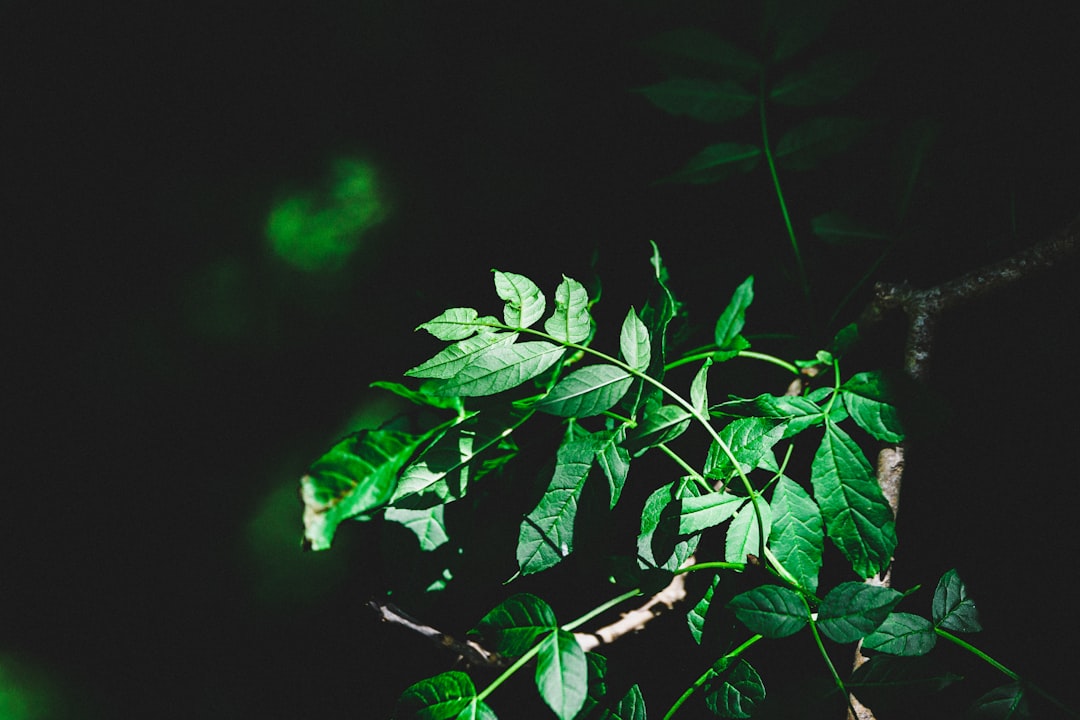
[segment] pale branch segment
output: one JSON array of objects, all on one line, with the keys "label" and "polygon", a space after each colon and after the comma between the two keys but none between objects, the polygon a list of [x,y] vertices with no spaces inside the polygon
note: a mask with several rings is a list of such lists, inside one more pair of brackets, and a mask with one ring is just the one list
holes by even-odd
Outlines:
[{"label": "pale branch segment", "polygon": [[[616,621],[591,633],[574,633],[578,643],[586,652],[594,650],[599,646],[613,643],[622,636],[643,630],[650,620],[671,609],[686,598],[685,574],[675,574],[668,585],[637,608],[624,614]],[[683,566],[694,563],[692,555]]]},{"label": "pale branch segment", "polygon": [[[859,320],[859,327],[866,328],[878,323],[889,310],[900,308],[909,317],[905,353],[905,373],[915,381],[925,381],[928,376],[936,326],[940,313],[982,297],[1047,270],[1075,251],[1080,233],[1080,214],[1068,226],[1038,243],[1003,260],[972,271],[930,289],[918,290],[906,284],[876,283],[874,299]],[[906,446],[902,443],[880,450],[876,472],[877,481],[895,517],[898,512]],[[849,694],[848,720],[876,720],[873,712],[858,701],[854,694]],[[867,579],[868,584],[890,587],[892,563],[883,574]],[[860,641],[856,647],[853,670],[867,661]]]}]

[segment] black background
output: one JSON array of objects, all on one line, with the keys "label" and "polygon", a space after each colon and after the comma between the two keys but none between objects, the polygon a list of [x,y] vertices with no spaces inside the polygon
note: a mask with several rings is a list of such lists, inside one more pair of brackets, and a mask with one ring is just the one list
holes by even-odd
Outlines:
[{"label": "black background", "polygon": [[[36,717],[387,717],[396,694],[411,681],[447,668],[449,659],[397,629],[379,626],[365,607],[379,534],[372,527],[347,525],[331,553],[301,555],[295,480],[371,395],[369,381],[395,378],[432,351],[411,329],[451,305],[491,305],[489,267],[522,272],[551,287],[561,272],[584,279],[595,257],[610,323],[644,298],[650,239],[660,244],[677,292],[706,330],[738,281],[758,276],[749,332],[808,330],[792,281],[787,241],[765,171],[716,186],[655,185],[706,144],[732,138],[753,141],[753,125],[713,127],[663,114],[630,90],[666,78],[664,68],[639,45],[662,30],[696,25],[753,48],[756,16],[750,4],[707,2],[464,3],[371,1],[350,3],[126,6],[9,2],[0,11],[0,117],[4,123],[5,417],[0,588],[0,679],[54,698]],[[986,650],[1064,698],[1078,699],[1065,653],[1076,642],[1074,565],[1076,268],[1074,262],[945,319],[930,384],[946,406],[942,426],[913,450],[899,527],[897,587],[925,586],[911,611],[924,611],[940,572],[957,566],[983,610]],[[1076,11],[1067,3],[1001,7],[969,3],[905,3],[903,9],[842,9],[820,43],[874,50],[880,58],[875,75],[841,107],[896,128],[923,116],[942,121],[917,224],[878,277],[927,285],[999,258],[1065,225],[1079,212]],[[324,183],[332,159],[362,157],[377,166],[392,211],[343,271],[310,275],[289,269],[265,252],[262,227],[282,196]],[[807,222],[847,187],[879,187],[874,146],[863,160],[835,166],[835,183],[792,175],[785,186],[815,282],[852,276],[859,258],[813,245]],[[656,676],[656,716],[709,661],[634,639],[622,653]],[[460,633],[491,605],[460,590],[434,617]],[[970,678],[959,693],[971,700],[997,679],[954,654]],[[898,365],[898,345],[885,336],[866,361]],[[591,605],[565,584],[551,592],[582,612]],[[513,690],[504,690],[491,703],[511,718]],[[828,335],[809,332],[806,355]]]}]

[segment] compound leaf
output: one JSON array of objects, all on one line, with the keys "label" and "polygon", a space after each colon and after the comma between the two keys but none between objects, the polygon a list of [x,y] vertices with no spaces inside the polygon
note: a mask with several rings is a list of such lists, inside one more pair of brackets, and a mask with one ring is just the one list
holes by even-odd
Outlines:
[{"label": "compound leaf", "polygon": [[485,350],[454,375],[437,388],[438,395],[470,397],[490,395],[514,388],[539,375],[552,366],[563,354],[564,348],[545,341],[534,341],[507,345],[499,344]]},{"label": "compound leaf", "polygon": [[515,328],[528,328],[542,317],[546,308],[546,300],[536,284],[523,275],[493,270],[497,295],[505,301],[504,318],[506,324]]},{"label": "compound leaf", "polygon": [[821,511],[808,493],[794,481],[782,476],[777,482],[772,497],[772,534],[769,541],[769,547],[780,562],[802,586],[811,592],[816,592],[825,534],[825,527],[821,518]]},{"label": "compound leaf", "polygon": [[584,287],[576,281],[563,275],[563,279],[555,292],[556,307],[553,314],[545,323],[545,331],[560,342],[571,343],[580,343],[587,339],[591,332],[591,317],[588,310],[588,294]]},{"label": "compound leaf", "polygon": [[313,464],[301,480],[301,494],[304,505],[303,517],[305,541],[314,551],[329,548],[338,525],[347,518],[365,516],[386,504],[394,493],[399,472],[427,436],[417,436],[389,430],[363,430],[339,442]]},{"label": "compound leaf", "polygon": [[508,658],[518,658],[533,646],[538,638],[558,628],[554,613],[548,604],[538,597],[528,593],[518,593],[508,598],[487,613],[470,633],[479,635],[499,653]]},{"label": "compound leaf", "polygon": [[629,389],[633,380],[632,376],[624,370],[613,365],[601,364],[580,368],[561,379],[542,401],[536,404],[538,410],[563,417],[586,417],[599,414],[607,410],[619,402]]},{"label": "compound leaf", "polygon": [[551,481],[541,500],[520,525],[517,552],[519,567],[523,574],[539,572],[555,565],[572,552],[574,527],[579,499],[594,458],[596,444],[592,438],[581,440],[572,440],[564,442],[557,452],[556,467]]},{"label": "compound leaf", "polygon": [[840,643],[854,642],[865,637],[877,629],[889,615],[893,607],[902,599],[903,595],[895,589],[857,582],[845,582],[835,587],[826,595],[818,609],[818,628],[829,638]]},{"label": "compound leaf", "polygon": [[950,569],[940,579],[935,592],[932,605],[932,617],[936,625],[947,630],[962,632],[980,632],[982,628],[974,601],[967,596],[966,587],[955,569]]},{"label": "compound leaf", "polygon": [[733,597],[728,606],[735,614],[751,631],[773,639],[787,637],[801,630],[808,620],[808,612],[799,595],[791,589],[775,585],[763,585]]},{"label": "compound leaf", "polygon": [[937,637],[932,623],[923,617],[907,613],[891,613],[879,628],[863,639],[863,646],[868,649],[899,656],[917,656],[926,654],[935,646]]},{"label": "compound leaf", "polygon": [[854,571],[863,577],[869,577],[877,573],[890,562],[896,543],[895,524],[891,510],[878,485],[872,478],[870,465],[859,448],[844,431],[830,421],[826,421],[824,435],[812,462],[811,477],[815,498],[822,512],[828,535],[851,563]]},{"label": "compound leaf", "polygon": [[555,629],[542,641],[537,658],[536,683],[541,696],[560,720],[573,720],[584,704],[587,694],[587,666],[585,654],[572,633],[561,629]]}]

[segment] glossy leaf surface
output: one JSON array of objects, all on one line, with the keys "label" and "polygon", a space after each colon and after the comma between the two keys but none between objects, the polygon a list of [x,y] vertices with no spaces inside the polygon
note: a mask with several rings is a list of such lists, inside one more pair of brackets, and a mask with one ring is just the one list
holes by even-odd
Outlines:
[{"label": "glossy leaf surface", "polygon": [[801,630],[808,622],[807,610],[798,594],[788,588],[775,585],[763,585],[734,597],[728,604],[738,619],[752,631],[769,638],[780,638],[789,636]]},{"label": "glossy leaf surface", "polygon": [[835,587],[826,595],[818,609],[818,626],[822,633],[838,643],[854,642],[865,637],[882,625],[892,609],[903,597],[901,593],[893,589],[859,582],[845,582]]}]

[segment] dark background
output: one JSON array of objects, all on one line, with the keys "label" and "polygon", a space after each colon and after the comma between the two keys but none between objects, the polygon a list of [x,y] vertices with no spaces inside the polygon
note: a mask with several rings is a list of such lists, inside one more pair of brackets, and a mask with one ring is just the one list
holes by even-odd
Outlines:
[{"label": "dark background", "polygon": [[[803,333],[806,343],[781,349],[809,355],[837,328],[810,328],[791,277],[790,252],[766,173],[705,187],[654,184],[712,141],[754,140],[753,125],[710,126],[663,114],[630,90],[666,78],[665,67],[640,46],[660,31],[695,25],[753,49],[757,20],[752,4],[713,2],[367,2],[87,7],[87,3],[9,2],[0,7],[0,109],[4,146],[5,427],[0,564],[0,698],[31,698],[27,717],[385,717],[407,683],[447,668],[450,660],[399,630],[378,625],[366,607],[379,537],[371,526],[347,525],[330,553],[302,554],[296,482],[307,464],[346,428],[386,414],[368,382],[394,379],[433,350],[412,328],[451,305],[491,306],[490,267],[526,273],[548,288],[565,274],[604,280],[603,312],[617,319],[644,299],[651,239],[660,245],[677,291],[705,332],[740,280],[755,273],[758,292],[748,331]],[[925,585],[911,610],[924,612],[940,572],[956,566],[983,610],[985,649],[1075,705],[1078,696],[1065,653],[1077,641],[1074,580],[1076,262],[1071,262],[943,321],[930,386],[943,401],[942,425],[912,451],[899,528],[897,586]],[[1002,257],[1062,227],[1079,212],[1076,11],[1070,3],[999,7],[981,3],[905,3],[902,9],[841,9],[817,47],[852,46],[879,54],[875,74],[840,107],[895,129],[922,117],[942,123],[910,233],[876,277],[928,285]],[[359,157],[375,165],[391,212],[340,270],[307,273],[289,267],[267,252],[263,231],[269,212],[284,196],[325,183],[332,160]],[[847,288],[864,264],[860,251],[815,246],[807,221],[839,198],[860,203],[858,188],[879,188],[892,134],[885,132],[824,174],[782,177],[815,284]],[[676,660],[636,638],[625,651],[655,676],[656,716],[710,659]],[[459,633],[487,610],[484,600],[432,612]],[[969,700],[998,679],[955,654]],[[867,351],[866,362],[899,364],[896,333]],[[513,691],[501,691],[491,704],[509,714]],[[852,320],[865,292],[838,321]]]}]

